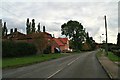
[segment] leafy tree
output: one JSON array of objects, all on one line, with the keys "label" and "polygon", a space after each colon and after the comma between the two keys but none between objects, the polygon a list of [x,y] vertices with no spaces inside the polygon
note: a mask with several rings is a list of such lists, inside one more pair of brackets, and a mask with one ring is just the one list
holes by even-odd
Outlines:
[{"label": "leafy tree", "polygon": [[40,22],[38,25],[38,32],[40,32]]},{"label": "leafy tree", "polygon": [[35,19],[32,19],[32,32],[35,32]]},{"label": "leafy tree", "polygon": [[30,34],[31,32],[31,22],[29,22],[29,18],[27,18],[26,27],[27,25],[26,30],[27,32],[25,33]]},{"label": "leafy tree", "polygon": [[33,36],[35,37],[33,42],[36,46],[37,48],[37,52],[38,50],[37,54],[42,54],[47,47],[48,44],[48,40],[46,39],[44,34],[42,33],[35,33],[37,34]]},{"label": "leafy tree", "polygon": [[71,20],[66,23],[64,23],[61,27],[62,35],[66,35],[66,38],[68,36],[71,40],[72,46],[73,44],[74,49],[78,50],[82,48],[82,44],[85,40],[86,32],[85,34],[85,29],[84,29],[82,24],[77,21],[73,21]]}]

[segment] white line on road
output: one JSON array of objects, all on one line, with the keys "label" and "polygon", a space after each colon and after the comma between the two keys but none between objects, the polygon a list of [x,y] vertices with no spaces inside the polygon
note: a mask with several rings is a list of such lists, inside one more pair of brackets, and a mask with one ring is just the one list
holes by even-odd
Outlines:
[{"label": "white line on road", "polygon": [[78,59],[79,59],[79,57],[77,58],[66,65],[70,65]]},{"label": "white line on road", "polygon": [[74,60],[67,64],[69,65],[76,61],[76,59]]},{"label": "white line on road", "polygon": [[[47,78],[46,80],[52,77],[61,71],[63,68],[62,68],[58,70],[54,73],[48,77]],[[78,59],[81,57],[79,57],[69,63],[66,65],[70,65]]]},{"label": "white line on road", "polygon": [[61,70],[58,70],[54,73],[47,78],[49,78],[53,77],[55,75],[60,72],[63,68],[59,69]]}]

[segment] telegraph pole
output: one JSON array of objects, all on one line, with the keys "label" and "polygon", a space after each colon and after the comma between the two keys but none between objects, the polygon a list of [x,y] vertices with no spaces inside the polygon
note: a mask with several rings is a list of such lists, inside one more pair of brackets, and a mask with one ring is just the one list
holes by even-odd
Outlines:
[{"label": "telegraph pole", "polygon": [[107,36],[107,26],[106,15],[104,16],[105,20],[105,25],[106,37],[106,46],[105,47],[106,55],[108,55],[108,48],[107,39],[108,41]]},{"label": "telegraph pole", "polygon": [[101,35],[100,37],[100,44],[101,42]]}]

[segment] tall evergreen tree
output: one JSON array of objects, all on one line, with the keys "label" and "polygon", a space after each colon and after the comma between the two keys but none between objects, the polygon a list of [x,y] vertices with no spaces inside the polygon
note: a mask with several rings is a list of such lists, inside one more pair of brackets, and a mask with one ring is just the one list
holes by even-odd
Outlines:
[{"label": "tall evergreen tree", "polygon": [[8,31],[6,24],[6,23],[5,21],[2,29],[2,36],[6,36]]},{"label": "tall evergreen tree", "polygon": [[17,32],[17,28],[16,29],[15,27],[14,32]]},{"label": "tall evergreen tree", "polygon": [[29,21],[29,18],[27,18],[26,27],[27,25],[26,29],[26,33],[29,34],[31,33],[31,25]]},{"label": "tall evergreen tree", "polygon": [[117,38],[117,44],[120,48],[120,33],[118,33]]},{"label": "tall evergreen tree", "polygon": [[10,29],[10,34],[13,33],[13,29]]},{"label": "tall evergreen tree", "polygon": [[45,26],[43,26],[43,32],[45,32]]},{"label": "tall evergreen tree", "polygon": [[38,25],[38,30],[36,31],[40,32],[40,22]]},{"label": "tall evergreen tree", "polygon": [[35,32],[35,19],[32,19],[32,32]]}]

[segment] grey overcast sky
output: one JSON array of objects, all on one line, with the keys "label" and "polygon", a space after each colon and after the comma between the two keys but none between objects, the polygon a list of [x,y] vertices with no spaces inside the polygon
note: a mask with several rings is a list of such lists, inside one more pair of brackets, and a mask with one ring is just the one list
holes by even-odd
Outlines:
[{"label": "grey overcast sky", "polygon": [[114,0],[114,3],[113,0],[101,0],[101,2],[94,0],[83,0],[85,1],[79,0],[33,0],[11,0],[3,0],[1,1],[0,12],[0,18],[2,18],[3,22],[7,22],[7,25],[8,29],[15,28],[19,28],[17,29],[21,32],[26,33],[26,29],[25,31],[26,25],[26,19],[29,18],[30,20],[35,19],[36,27],[37,29],[37,25],[40,21],[41,27],[41,32],[42,30],[42,26],[46,26],[46,31],[50,33],[55,35],[55,37],[65,37],[61,35],[61,26],[64,22],[65,23],[70,20],[76,20],[80,22],[86,29],[87,32],[89,32],[89,35],[93,37],[93,38],[96,42],[100,42],[100,35],[101,37],[101,41],[104,40],[105,40],[105,35],[101,35],[104,34],[105,34],[104,21],[104,15],[108,16],[107,17],[108,29],[108,42],[112,43],[116,43],[117,42],[118,26],[118,0]]}]

